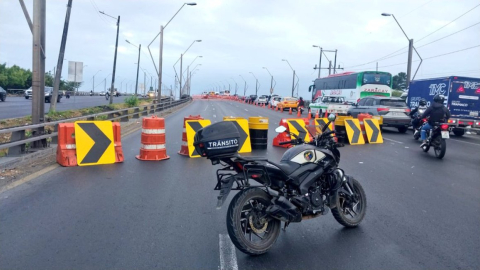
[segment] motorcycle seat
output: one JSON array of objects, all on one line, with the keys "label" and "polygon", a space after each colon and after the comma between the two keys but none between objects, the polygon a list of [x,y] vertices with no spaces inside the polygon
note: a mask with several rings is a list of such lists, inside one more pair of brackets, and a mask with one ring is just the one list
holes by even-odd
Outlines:
[{"label": "motorcycle seat", "polygon": [[291,174],[300,167],[299,166],[299,165],[292,163],[293,164],[287,163],[276,163],[269,161],[269,163],[277,167],[283,171],[286,175],[290,175]]},{"label": "motorcycle seat", "polygon": [[268,159],[264,157],[254,156],[247,157],[239,155],[235,157],[237,158],[237,159],[249,162],[260,161],[268,161]]}]

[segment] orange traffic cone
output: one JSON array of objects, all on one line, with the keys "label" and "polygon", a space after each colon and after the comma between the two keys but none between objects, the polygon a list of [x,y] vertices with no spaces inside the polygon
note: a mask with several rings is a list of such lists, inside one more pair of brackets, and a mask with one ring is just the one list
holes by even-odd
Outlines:
[{"label": "orange traffic cone", "polygon": [[297,110],[297,117],[300,118],[301,118],[301,110],[299,107]]},{"label": "orange traffic cone", "polygon": [[290,108],[289,111],[289,115],[292,115],[292,108]]},{"label": "orange traffic cone", "polygon": [[309,109],[308,112],[308,120],[311,120],[312,116],[311,118],[311,109]]},{"label": "orange traffic cone", "polygon": [[319,111],[318,109],[315,115],[315,118],[319,118]]}]

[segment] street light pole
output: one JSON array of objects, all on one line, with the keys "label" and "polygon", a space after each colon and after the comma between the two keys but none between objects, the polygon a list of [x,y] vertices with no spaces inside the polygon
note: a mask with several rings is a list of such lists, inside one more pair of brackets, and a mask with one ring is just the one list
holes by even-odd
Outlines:
[{"label": "street light pole", "polygon": [[251,73],[253,75],[256,80],[256,90],[255,95],[259,96],[258,95],[258,80],[254,74],[253,72],[248,72]]},{"label": "street light pole", "polygon": [[[113,95],[115,80],[116,64],[117,56],[118,42],[119,30],[120,20],[120,16],[118,16],[117,21],[117,30],[116,41],[114,59],[112,77],[112,81],[111,85],[110,92],[109,104],[113,104]],[[115,18],[101,11],[98,11],[102,14],[110,17],[114,19],[116,19]]]},{"label": "street light pole", "polygon": [[320,50],[319,62],[318,69],[318,78],[320,78],[321,74],[321,62],[323,50],[323,48],[317,45],[313,45],[313,47],[318,47]]},{"label": "street light pole", "polygon": [[246,95],[247,85],[246,81],[243,77],[242,75],[238,75],[244,80],[245,83],[244,88],[244,97]]},{"label": "street light pole", "polygon": [[416,49],[413,45],[413,39],[410,39],[405,32],[394,15],[393,14],[385,13],[380,14],[383,16],[392,16],[402,31],[409,42],[408,60],[407,69],[406,88],[407,89],[409,89],[409,86],[411,79],[410,80],[411,75],[412,55],[414,49],[416,53],[420,59],[420,62],[414,75],[412,79],[414,79],[423,61],[423,60]]},{"label": "street light pole", "polygon": [[181,56],[179,60],[173,65],[175,71],[176,73],[175,66],[178,62],[180,59],[180,76],[179,81],[180,85],[180,95],[182,95],[182,83],[183,71],[182,67],[183,63],[183,57],[186,53],[193,45],[196,42],[202,42],[202,40],[194,40],[192,43]]},{"label": "street light pole", "polygon": [[126,41],[126,42],[133,46],[137,47],[139,49],[138,54],[138,60],[136,79],[135,92],[135,96],[137,96],[138,82],[139,71],[140,63],[140,56],[141,48],[141,44],[138,45],[140,46],[137,46],[133,44],[127,40]]},{"label": "street light pole", "polygon": [[237,95],[237,87],[238,89],[237,84],[233,77],[230,78],[235,82],[235,95]]},{"label": "street light pole", "polygon": [[273,94],[274,88],[275,84],[276,86],[276,81],[274,86],[273,84],[274,80],[273,76],[266,67],[263,67],[264,70],[265,68],[271,77],[271,83],[270,94]]},{"label": "street light pole", "polygon": [[289,63],[288,60],[284,59],[282,59],[282,61],[286,61],[288,65],[289,65],[293,72],[292,88],[292,97],[294,96],[295,82],[295,71]]},{"label": "street light pole", "polygon": [[100,70],[96,72],[94,76],[93,74],[93,85],[92,90],[94,94],[95,92],[95,77],[98,73],[98,72],[102,71]]}]

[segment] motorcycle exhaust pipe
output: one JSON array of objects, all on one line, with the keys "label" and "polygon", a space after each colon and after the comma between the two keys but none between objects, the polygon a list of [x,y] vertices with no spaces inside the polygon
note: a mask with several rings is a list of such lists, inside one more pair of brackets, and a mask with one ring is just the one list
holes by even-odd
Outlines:
[{"label": "motorcycle exhaust pipe", "polygon": [[274,218],[275,218],[284,222],[299,222],[303,219],[301,213],[295,205],[294,205],[287,199],[283,195],[272,200],[273,205],[270,205],[266,210],[267,213]]}]

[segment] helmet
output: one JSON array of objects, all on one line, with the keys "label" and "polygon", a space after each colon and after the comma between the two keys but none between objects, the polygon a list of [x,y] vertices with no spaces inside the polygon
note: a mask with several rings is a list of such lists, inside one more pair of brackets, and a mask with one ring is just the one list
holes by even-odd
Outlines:
[{"label": "helmet", "polygon": [[420,106],[426,106],[427,105],[427,101],[425,99],[421,99],[419,103]]},{"label": "helmet", "polygon": [[434,102],[438,103],[443,104],[445,99],[445,96],[438,94],[436,96],[435,94],[433,101],[434,99]]},{"label": "helmet", "polygon": [[303,98],[301,97],[298,99],[303,100]]}]

